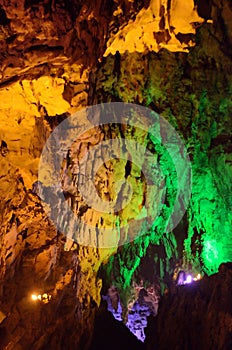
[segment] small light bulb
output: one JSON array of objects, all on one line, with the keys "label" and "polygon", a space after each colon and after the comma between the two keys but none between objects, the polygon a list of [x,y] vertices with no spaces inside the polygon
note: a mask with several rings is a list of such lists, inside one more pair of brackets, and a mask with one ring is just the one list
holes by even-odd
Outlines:
[{"label": "small light bulb", "polygon": [[193,280],[191,275],[188,275],[185,282],[186,283],[188,284],[192,282],[192,280]]},{"label": "small light bulb", "polygon": [[31,298],[34,302],[35,301],[39,298],[34,294],[32,296],[31,294]]}]

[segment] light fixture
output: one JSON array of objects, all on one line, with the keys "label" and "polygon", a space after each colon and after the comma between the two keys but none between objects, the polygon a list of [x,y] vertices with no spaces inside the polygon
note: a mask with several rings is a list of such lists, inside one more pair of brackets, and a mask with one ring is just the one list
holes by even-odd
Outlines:
[{"label": "light fixture", "polygon": [[52,297],[50,294],[46,293],[42,294],[41,296],[41,294],[35,295],[37,294],[32,294],[31,297],[32,300],[35,301],[40,301],[44,303],[48,303],[51,299]]},{"label": "light fixture", "polygon": [[196,277],[195,276],[194,281],[197,281],[201,279],[202,277],[200,273],[198,273]]},{"label": "light fixture", "polygon": [[191,275],[187,275],[187,277],[185,281],[185,284],[189,284],[192,283],[193,279]]}]

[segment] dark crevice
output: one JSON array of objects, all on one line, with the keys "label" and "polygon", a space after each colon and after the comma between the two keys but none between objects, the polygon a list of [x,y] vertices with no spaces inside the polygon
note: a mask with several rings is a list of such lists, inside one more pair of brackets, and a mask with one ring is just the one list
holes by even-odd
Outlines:
[{"label": "dark crevice", "polygon": [[7,26],[10,22],[10,21],[7,17],[6,13],[2,7],[0,7],[0,25]]},{"label": "dark crevice", "polygon": [[63,51],[64,49],[64,47],[62,46],[56,46],[40,45],[35,45],[33,46],[32,46],[28,48],[23,52],[27,53],[33,51],[41,51],[39,52],[49,51],[53,52],[54,51]]},{"label": "dark crevice", "polygon": [[197,6],[197,10],[198,14],[200,17],[205,19],[206,20],[211,19],[212,1],[213,0],[194,0],[195,5]]}]

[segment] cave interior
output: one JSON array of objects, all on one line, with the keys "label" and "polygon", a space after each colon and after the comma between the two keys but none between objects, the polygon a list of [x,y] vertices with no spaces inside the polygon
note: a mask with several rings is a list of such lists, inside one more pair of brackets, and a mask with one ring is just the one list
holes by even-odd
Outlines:
[{"label": "cave interior", "polygon": [[0,298],[0,350],[102,350],[106,349],[187,350],[232,350],[232,235],[232,202],[231,198],[232,166],[232,0],[0,0]]}]

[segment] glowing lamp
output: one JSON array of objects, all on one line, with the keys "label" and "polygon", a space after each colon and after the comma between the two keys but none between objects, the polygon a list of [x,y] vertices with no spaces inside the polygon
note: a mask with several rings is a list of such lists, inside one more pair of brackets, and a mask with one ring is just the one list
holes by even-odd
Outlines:
[{"label": "glowing lamp", "polygon": [[191,275],[187,275],[185,282],[187,284],[188,284],[192,283],[193,279]]},{"label": "glowing lamp", "polygon": [[42,303],[47,303],[51,300],[52,296],[46,293],[42,294],[41,296],[41,294],[37,295],[33,294],[31,295],[31,299],[34,301],[39,301],[37,300],[44,302]]},{"label": "glowing lamp", "polygon": [[195,276],[194,281],[197,281],[201,279],[201,274],[199,272],[196,277]]}]

